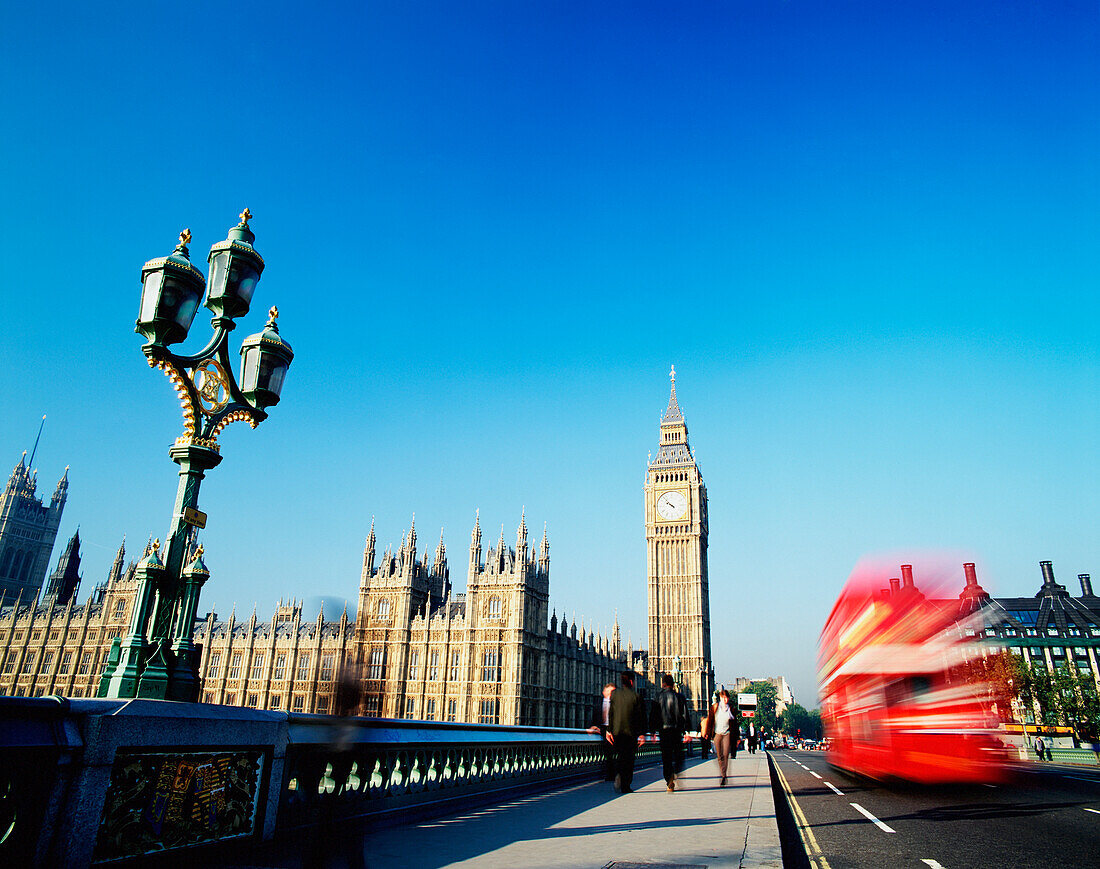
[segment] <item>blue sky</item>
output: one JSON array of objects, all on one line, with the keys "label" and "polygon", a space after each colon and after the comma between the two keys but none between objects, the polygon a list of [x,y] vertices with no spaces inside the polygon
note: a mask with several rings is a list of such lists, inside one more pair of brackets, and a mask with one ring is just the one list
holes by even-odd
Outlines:
[{"label": "blue sky", "polygon": [[[550,525],[552,604],[607,628],[615,615],[642,646],[646,612],[642,485],[675,362],[680,397],[711,499],[711,599],[717,676],[787,674],[799,698],[813,704],[815,638],[850,569],[866,553],[948,551],[978,562],[981,583],[1003,595],[1033,594],[1043,558],[1072,589],[1078,572],[1100,574],[1097,301],[1100,255],[1100,11],[1095,3],[764,2],[232,5],[10,7],[0,37],[0,286],[6,314],[0,336],[0,449],[14,466],[44,412],[49,418],[36,461],[48,492],[66,464],[73,466],[62,538],[81,525],[85,592],[105,575],[123,533],[133,549],[167,529],[176,473],[165,452],[181,427],[174,395],[163,376],[146,368],[133,330],[143,261],[169,252],[186,225],[198,263],[247,205],[267,268],[237,339],[258,330],[271,303],[296,354],[281,403],[257,432],[235,425],[221,435],[225,460],[203,484],[209,581],[200,609],[268,612],[279,595],[355,597],[364,535],[375,515],[380,541],[397,544],[414,511],[423,548],[445,527],[454,583],[460,588],[475,509],[489,537],[513,541],[522,506],[534,533]],[[200,315],[189,348],[207,333]]]}]

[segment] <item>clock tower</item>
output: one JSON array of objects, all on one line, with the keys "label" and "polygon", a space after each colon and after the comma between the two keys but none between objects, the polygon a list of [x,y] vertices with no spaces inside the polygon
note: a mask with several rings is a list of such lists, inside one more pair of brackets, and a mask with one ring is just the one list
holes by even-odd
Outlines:
[{"label": "clock tower", "polygon": [[677,401],[674,366],[670,372],[671,388],[670,400],[661,420],[659,449],[648,465],[645,486],[645,510],[648,578],[649,638],[648,676],[657,685],[663,672],[673,674],[696,717],[706,711],[714,685],[711,651],[708,562],[708,518],[706,489],[688,441],[687,426]]}]

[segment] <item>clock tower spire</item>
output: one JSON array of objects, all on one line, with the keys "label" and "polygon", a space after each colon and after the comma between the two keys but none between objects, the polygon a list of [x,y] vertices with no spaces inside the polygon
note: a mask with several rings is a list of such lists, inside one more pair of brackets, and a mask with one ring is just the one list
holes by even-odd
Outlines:
[{"label": "clock tower spire", "polygon": [[707,549],[709,532],[706,489],[688,439],[687,426],[676,395],[676,374],[674,366],[670,372],[671,389],[668,405],[661,419],[659,449],[648,465],[645,486],[649,621],[649,677],[657,684],[662,674],[682,671],[681,689],[696,717],[706,711],[714,685],[711,651]]}]

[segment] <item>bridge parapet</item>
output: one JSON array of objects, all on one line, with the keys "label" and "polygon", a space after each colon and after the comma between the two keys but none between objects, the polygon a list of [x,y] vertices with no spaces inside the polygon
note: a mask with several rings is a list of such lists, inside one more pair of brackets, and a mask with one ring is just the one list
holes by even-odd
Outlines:
[{"label": "bridge parapet", "polygon": [[[0,853],[36,865],[95,866],[204,845],[208,848],[267,840],[320,824],[446,811],[451,806],[502,799],[509,794],[595,774],[603,760],[599,737],[580,730],[335,717],[153,700],[71,700],[52,698],[0,698]],[[656,754],[656,746],[646,745],[640,755]]]}]

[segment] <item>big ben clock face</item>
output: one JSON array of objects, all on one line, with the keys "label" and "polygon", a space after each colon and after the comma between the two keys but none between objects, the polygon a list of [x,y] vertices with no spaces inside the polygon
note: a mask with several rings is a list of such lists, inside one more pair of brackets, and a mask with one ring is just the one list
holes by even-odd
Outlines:
[{"label": "big ben clock face", "polygon": [[676,490],[663,493],[657,501],[657,512],[664,520],[674,520],[679,519],[686,515],[687,509],[687,501],[686,496],[681,492]]}]

